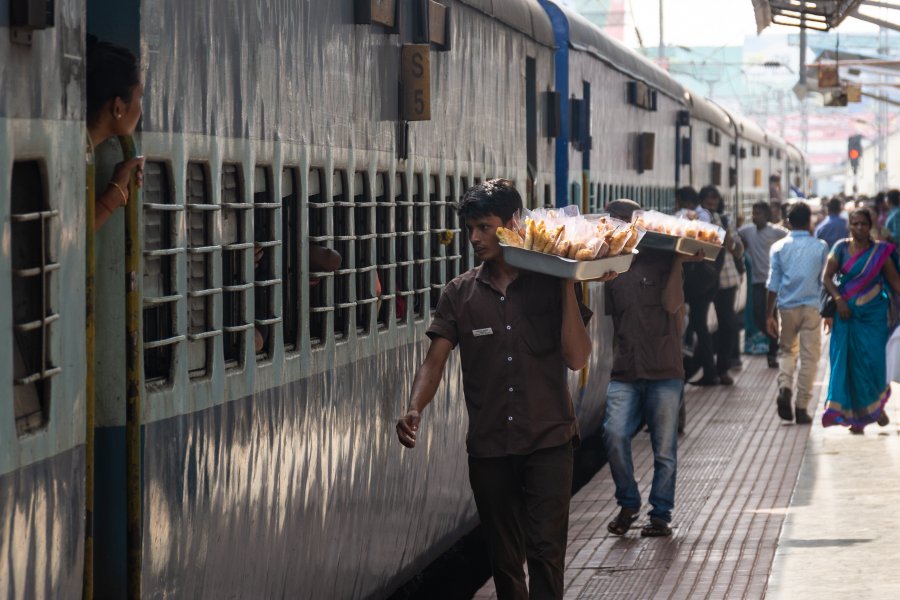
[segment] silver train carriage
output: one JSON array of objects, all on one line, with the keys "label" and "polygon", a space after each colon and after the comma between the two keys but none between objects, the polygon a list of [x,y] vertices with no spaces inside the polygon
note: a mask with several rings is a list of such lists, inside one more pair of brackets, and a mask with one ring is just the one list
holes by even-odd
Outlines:
[{"label": "silver train carriage", "polygon": [[[453,205],[471,184],[500,175],[517,181],[529,206],[575,202],[592,211],[623,195],[666,211],[685,168],[678,136],[679,112],[692,109],[689,95],[669,76],[564,8],[543,0],[442,0],[443,9],[429,14],[426,2],[267,2],[147,0],[122,4],[106,0],[58,0],[51,28],[30,30],[30,46],[0,34],[0,64],[5,81],[28,82],[0,94],[0,212],[6,225],[0,263],[13,298],[0,304],[5,331],[0,381],[15,402],[0,404],[0,592],[11,598],[139,595],[149,597],[385,597],[476,524],[463,447],[466,419],[456,358],[424,420],[423,443],[410,453],[395,442],[392,424],[406,405],[412,374],[424,355],[428,320],[443,286],[474,263]],[[103,186],[130,144],[98,147],[95,164],[84,168],[84,38],[87,31],[138,53],[145,76],[144,118],[134,143],[147,160],[141,200],[115,215],[94,238],[88,233],[82,193],[92,183]],[[610,331],[598,285],[587,290],[594,348],[589,368],[569,378],[583,437],[599,431],[611,358]],[[430,121],[402,120],[403,48],[415,42],[430,66]],[[343,259],[336,272],[316,272],[308,262],[310,246],[333,247]],[[137,302],[128,303],[125,257],[138,253]],[[124,350],[139,337],[131,374]],[[95,274],[85,267],[94,248]],[[95,341],[92,361],[84,340]]]}]

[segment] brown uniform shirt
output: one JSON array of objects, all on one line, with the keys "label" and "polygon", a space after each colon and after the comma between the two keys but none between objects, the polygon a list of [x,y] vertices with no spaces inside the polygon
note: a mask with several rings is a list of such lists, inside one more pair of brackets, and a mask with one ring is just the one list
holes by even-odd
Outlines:
[{"label": "brown uniform shirt", "polygon": [[[683,379],[684,374],[681,344],[681,313],[670,314],[662,306],[662,294],[673,268],[674,254],[667,252],[644,250],[633,261],[630,270],[605,285],[605,313],[613,317],[614,329],[614,355],[611,379],[624,382],[633,382],[640,379],[658,380],[667,379]],[[671,274],[681,278],[681,273]]]},{"label": "brown uniform shirt", "polygon": [[[567,368],[561,353],[562,291],[559,279],[522,270],[503,295],[490,282],[488,266],[482,265],[454,278],[443,291],[427,333],[430,338],[442,337],[459,346],[465,398],[469,417],[467,449],[471,456],[482,458],[529,454],[537,450],[564,444],[578,435],[574,409],[567,387]],[[587,321],[592,313],[582,306],[582,315]]]}]

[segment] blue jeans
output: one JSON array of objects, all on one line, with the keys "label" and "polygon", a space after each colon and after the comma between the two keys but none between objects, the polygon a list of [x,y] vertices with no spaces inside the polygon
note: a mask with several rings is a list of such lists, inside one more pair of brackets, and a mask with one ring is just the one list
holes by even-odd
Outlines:
[{"label": "blue jeans", "polygon": [[677,434],[679,409],[682,401],[684,384],[681,379],[643,380],[630,383],[611,381],[608,388],[604,422],[604,441],[611,472],[616,486],[616,497],[619,507],[640,511],[641,497],[634,476],[631,446],[632,437],[641,424],[642,416],[649,428],[654,456],[654,473],[649,499],[652,509],[649,515],[670,523],[674,502],[677,460]]}]

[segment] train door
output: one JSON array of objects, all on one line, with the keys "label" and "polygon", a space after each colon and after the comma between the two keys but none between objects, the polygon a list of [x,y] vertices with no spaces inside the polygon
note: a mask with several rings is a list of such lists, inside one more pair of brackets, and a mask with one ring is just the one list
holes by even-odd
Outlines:
[{"label": "train door", "polygon": [[[141,303],[143,245],[138,232],[141,221],[142,197],[132,183],[126,208],[117,211],[97,230],[95,246],[95,349],[94,365],[95,393],[88,409],[94,424],[87,433],[90,444],[88,470],[92,474],[87,483],[93,506],[88,503],[88,513],[85,579],[86,597],[107,598],[140,597],[141,515],[141,414],[140,395],[144,387]],[[87,33],[100,40],[121,46],[131,51],[140,60],[140,2],[121,3],[116,0],[86,0]],[[94,181],[98,190],[106,189],[116,164],[136,153],[133,140],[112,138],[94,148]],[[148,307],[151,327],[160,330],[172,327],[172,304]],[[167,265],[174,257],[159,260],[159,270],[148,274],[161,288],[152,295],[164,297],[173,273]],[[160,221],[158,242],[176,230],[175,225]],[[151,369],[156,369],[153,357],[166,351],[164,347],[146,349]],[[147,254],[153,256],[155,246],[150,245]],[[125,281],[133,282],[126,291]],[[166,379],[168,371],[158,374]]]}]

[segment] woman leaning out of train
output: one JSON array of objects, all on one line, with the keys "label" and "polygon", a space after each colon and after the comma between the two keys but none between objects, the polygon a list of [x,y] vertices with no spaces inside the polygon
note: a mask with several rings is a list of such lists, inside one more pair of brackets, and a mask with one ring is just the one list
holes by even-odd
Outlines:
[{"label": "woman leaning out of train", "polygon": [[862,434],[865,426],[875,422],[884,427],[890,422],[884,408],[890,394],[890,387],[884,388],[886,365],[885,349],[888,337],[888,304],[887,285],[896,294],[900,294],[900,277],[891,258],[894,244],[873,240],[870,233],[873,225],[871,213],[864,209],[857,209],[850,214],[850,238],[836,243],[830,252],[823,276],[823,285],[835,300],[837,315],[833,321],[830,348],[831,373],[825,411],[822,418],[823,426],[840,425],[849,426],[852,433]]},{"label": "woman leaning out of train", "polygon": [[[132,135],[142,113],[143,84],[141,80],[139,64],[133,53],[126,48],[98,40],[92,36],[87,37],[87,70],[86,85],[87,107],[87,129],[90,151],[111,137]],[[133,172],[138,187],[142,186],[144,157],[138,156],[117,164],[107,187],[97,195],[95,205],[95,228],[99,229],[112,215],[116,210],[129,201],[130,180]]]},{"label": "woman leaning out of train", "polygon": [[[421,413],[435,396],[451,351],[459,344],[463,386],[469,419],[467,445],[470,483],[488,547],[493,577],[499,599],[562,598],[574,445],[578,439],[577,423],[565,372],[586,367],[592,346],[585,324],[592,313],[577,300],[573,282],[518,269],[506,264],[495,232],[500,225],[511,227],[513,217],[522,207],[522,199],[509,180],[493,179],[470,188],[458,207],[459,217],[465,222],[474,253],[483,263],[451,281],[443,290],[427,333],[432,343],[414,378],[408,410],[395,426],[400,443],[413,449],[420,435]],[[529,577],[527,585],[523,565],[527,560]],[[611,272],[603,280],[615,277]]]}]

